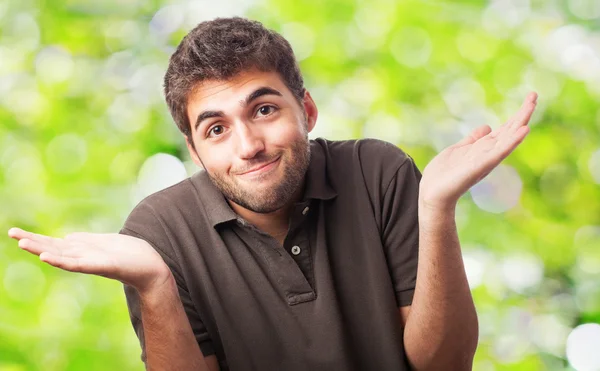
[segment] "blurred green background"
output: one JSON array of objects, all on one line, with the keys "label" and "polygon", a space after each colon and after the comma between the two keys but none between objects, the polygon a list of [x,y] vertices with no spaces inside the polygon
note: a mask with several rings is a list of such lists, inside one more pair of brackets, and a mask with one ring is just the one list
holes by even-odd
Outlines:
[{"label": "blurred green background", "polygon": [[[334,139],[377,137],[397,144],[415,159],[421,171],[433,156],[481,124],[497,127],[515,111],[529,90],[540,93],[528,138],[500,166],[460,199],[456,217],[467,271],[480,319],[480,343],[475,360],[474,370],[600,370],[600,31],[600,0],[529,0],[439,2],[386,0],[268,1],[240,0],[171,2],[135,0],[8,0],[0,0],[0,223],[5,233],[12,225],[59,237],[73,231],[118,232],[128,213],[142,197],[181,180],[198,170],[188,157],[184,143],[163,102],[161,84],[170,54],[187,31],[199,22],[219,16],[247,15],[282,33],[293,44],[308,86],[321,112],[313,135]],[[64,272],[43,264],[7,237],[0,239],[0,370],[142,370],[139,345],[129,321],[121,284],[104,278]]]}]

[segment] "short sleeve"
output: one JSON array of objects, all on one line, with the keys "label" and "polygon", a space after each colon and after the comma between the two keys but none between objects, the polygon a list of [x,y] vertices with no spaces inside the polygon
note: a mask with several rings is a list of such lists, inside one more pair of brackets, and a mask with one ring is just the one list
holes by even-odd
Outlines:
[{"label": "short sleeve", "polygon": [[383,196],[382,205],[382,242],[385,250],[388,267],[392,278],[398,307],[411,305],[416,283],[418,256],[419,233],[418,220],[418,201],[419,185],[422,175],[411,157],[407,155],[406,159],[399,168],[387,187]]},{"label": "short sleeve", "polygon": [[[214,347],[207,331],[193,303],[175,259],[171,245],[162,223],[155,213],[152,207],[144,200],[133,209],[119,233],[142,239],[149,243],[161,256],[170,269],[176,281],[180,298],[198,344],[204,356],[215,354]],[[131,322],[138,338],[142,349],[141,360],[146,364],[146,353],[143,327],[141,319],[140,299],[136,289],[124,283],[124,290]]]}]

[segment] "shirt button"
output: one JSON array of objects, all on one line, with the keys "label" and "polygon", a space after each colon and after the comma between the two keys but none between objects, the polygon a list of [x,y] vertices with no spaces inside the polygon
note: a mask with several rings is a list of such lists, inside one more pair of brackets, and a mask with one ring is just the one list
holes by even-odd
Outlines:
[{"label": "shirt button", "polygon": [[301,250],[299,246],[298,247],[297,245],[292,247],[291,251],[293,255],[297,255],[300,254]]},{"label": "shirt button", "polygon": [[302,212],[303,215],[306,215],[310,209],[309,208],[308,206],[304,208]]}]

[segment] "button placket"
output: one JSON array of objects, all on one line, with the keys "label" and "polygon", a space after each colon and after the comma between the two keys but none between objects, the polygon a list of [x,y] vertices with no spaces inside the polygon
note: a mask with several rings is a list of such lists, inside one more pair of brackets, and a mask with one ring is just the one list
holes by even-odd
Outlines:
[{"label": "button placket", "polygon": [[315,293],[310,283],[292,256],[288,253],[281,254],[279,244],[275,239],[270,236],[260,232],[259,230],[250,228],[240,228],[240,231],[251,240],[247,246],[257,252],[265,261],[286,300],[289,305],[294,305],[315,299]]},{"label": "button placket", "polygon": [[288,256],[292,259],[300,270],[312,289],[314,290],[314,276],[312,259],[310,255],[311,250],[308,233],[311,211],[312,206],[310,200],[296,205],[290,220],[291,227],[284,243],[284,250],[288,252]]}]

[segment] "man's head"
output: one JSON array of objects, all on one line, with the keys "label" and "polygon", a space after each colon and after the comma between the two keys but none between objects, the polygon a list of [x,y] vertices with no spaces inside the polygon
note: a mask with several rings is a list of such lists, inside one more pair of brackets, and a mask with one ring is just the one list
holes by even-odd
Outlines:
[{"label": "man's head", "polygon": [[309,162],[308,132],[315,126],[317,109],[309,93],[305,91],[301,74],[290,45],[282,36],[263,27],[260,23],[236,17],[227,19],[218,19],[201,23],[184,38],[171,58],[165,78],[165,97],[173,118],[185,137],[189,151],[196,164],[203,166],[216,186],[230,200],[252,211],[265,213],[274,211],[288,204],[301,185]]}]

